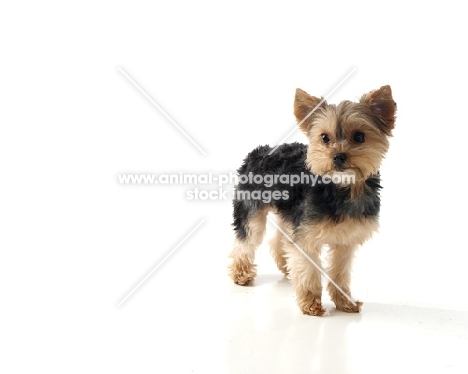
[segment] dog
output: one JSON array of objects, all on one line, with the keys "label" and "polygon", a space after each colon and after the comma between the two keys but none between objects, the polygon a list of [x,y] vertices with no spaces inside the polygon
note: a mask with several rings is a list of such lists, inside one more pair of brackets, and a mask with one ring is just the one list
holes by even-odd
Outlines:
[{"label": "dog", "polygon": [[[308,145],[298,143],[284,144],[274,148],[267,145],[258,147],[248,154],[238,172],[238,182],[234,190],[233,209],[235,242],[228,274],[237,285],[250,285],[256,276],[255,251],[264,239],[268,212],[275,214],[277,231],[270,243],[272,255],[278,267],[291,281],[300,310],[306,315],[321,316],[326,311],[321,302],[322,290],[322,273],[329,281],[327,289],[337,309],[346,312],[361,312],[362,302],[353,300],[350,295],[351,264],[357,248],[370,238],[377,231],[380,206],[380,165],[389,148],[389,139],[395,126],[396,106],[390,86],[387,85],[363,95],[358,102],[343,101],[337,105],[327,103],[324,99],[312,96],[300,89],[295,90],[294,113],[299,127],[308,138]],[[321,268],[320,257],[323,246],[328,246],[328,264],[325,270]]]}]

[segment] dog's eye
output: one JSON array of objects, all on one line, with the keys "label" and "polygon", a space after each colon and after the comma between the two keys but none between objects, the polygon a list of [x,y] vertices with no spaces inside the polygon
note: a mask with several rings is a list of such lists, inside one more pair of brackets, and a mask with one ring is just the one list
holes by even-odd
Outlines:
[{"label": "dog's eye", "polygon": [[353,141],[359,143],[363,143],[365,140],[365,134],[361,132],[357,131],[359,132],[355,132],[353,136]]},{"label": "dog's eye", "polygon": [[321,137],[324,144],[326,144],[330,142],[330,139],[328,135],[326,134],[321,134]]}]

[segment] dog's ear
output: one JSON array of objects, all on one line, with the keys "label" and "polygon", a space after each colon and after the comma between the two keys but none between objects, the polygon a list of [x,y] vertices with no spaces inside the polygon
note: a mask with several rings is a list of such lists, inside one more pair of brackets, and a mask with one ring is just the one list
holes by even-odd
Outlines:
[{"label": "dog's ear", "polygon": [[296,90],[294,105],[294,114],[297,120],[299,127],[303,132],[307,133],[309,129],[310,124],[314,114],[318,108],[318,104],[326,105],[326,100],[321,104],[322,99],[309,95],[308,93],[298,88]]},{"label": "dog's ear", "polygon": [[379,121],[379,127],[386,135],[390,135],[395,126],[396,112],[396,102],[393,100],[391,88],[388,84],[378,89],[370,92],[362,96],[360,102],[369,105],[372,111],[381,121]]}]

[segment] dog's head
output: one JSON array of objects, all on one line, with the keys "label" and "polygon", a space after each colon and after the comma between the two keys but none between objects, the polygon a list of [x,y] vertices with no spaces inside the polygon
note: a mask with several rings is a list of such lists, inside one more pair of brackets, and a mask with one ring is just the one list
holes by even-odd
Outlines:
[{"label": "dog's head", "polygon": [[343,101],[337,105],[329,104],[324,100],[310,95],[301,89],[297,89],[294,104],[294,112],[300,128],[307,136],[309,140],[309,145],[307,157],[307,165],[312,173],[324,176],[354,175],[355,180],[363,181],[378,171],[389,146],[388,136],[390,137],[395,124],[396,104],[392,97],[391,87],[387,85],[363,95],[359,102]]}]

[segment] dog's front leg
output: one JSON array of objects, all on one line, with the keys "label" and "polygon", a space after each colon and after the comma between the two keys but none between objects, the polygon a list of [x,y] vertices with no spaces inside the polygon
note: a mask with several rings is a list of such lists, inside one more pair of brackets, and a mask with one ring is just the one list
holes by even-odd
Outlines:
[{"label": "dog's front leg", "polygon": [[289,243],[287,251],[287,267],[296,295],[296,299],[300,309],[305,314],[316,316],[320,316],[324,314],[325,310],[322,306],[321,301],[322,292],[321,273],[317,268],[317,266],[321,267],[319,255],[321,248],[316,246],[312,243],[308,243],[305,237],[296,236],[295,245]]},{"label": "dog's front leg", "polygon": [[350,290],[351,266],[357,246],[353,245],[330,245],[329,256],[329,265],[327,273],[332,280],[341,288],[342,292],[332,283],[329,283],[327,287],[329,293],[332,300],[335,304],[337,309],[349,313],[361,311],[362,302],[356,301],[351,301]]}]

